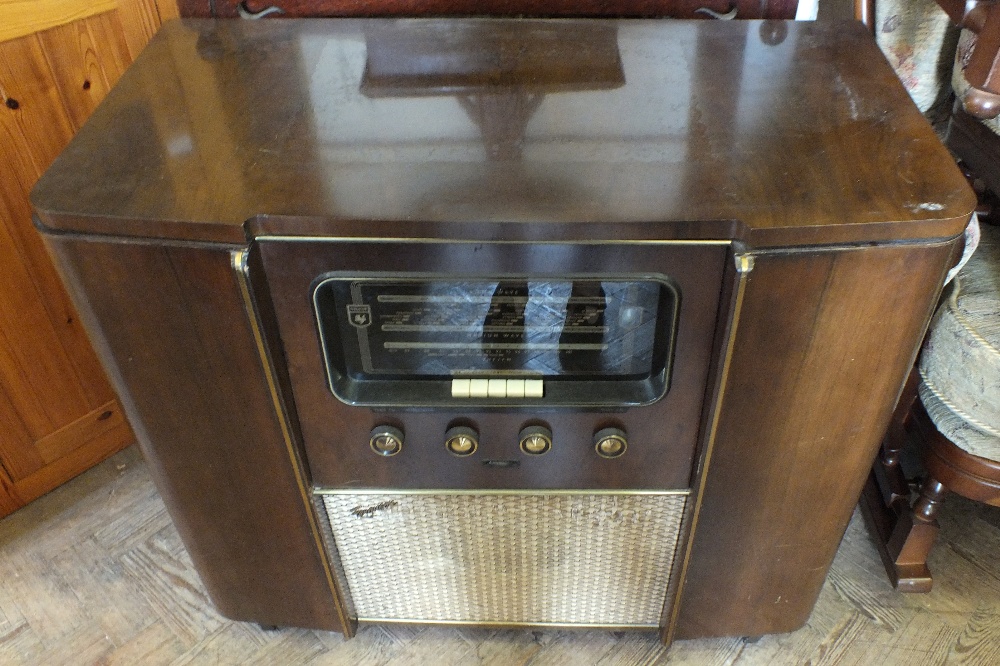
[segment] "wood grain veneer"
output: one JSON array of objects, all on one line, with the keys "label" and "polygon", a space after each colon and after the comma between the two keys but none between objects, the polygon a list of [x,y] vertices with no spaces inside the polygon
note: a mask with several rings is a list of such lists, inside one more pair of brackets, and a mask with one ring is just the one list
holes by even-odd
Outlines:
[{"label": "wood grain veneer", "polygon": [[676,638],[726,634],[756,635],[794,629],[806,622],[858,497],[937,298],[941,272],[953,260],[954,242],[931,246],[902,246],[759,255],[749,275],[730,372],[682,598]]},{"label": "wood grain veneer", "polygon": [[[710,10],[719,15],[727,15],[735,8],[737,17],[743,19],[794,19],[798,0],[770,0],[766,3],[755,0],[738,0],[731,2],[716,0],[595,0],[576,1],[566,0],[440,0],[418,2],[414,0],[385,0],[375,3],[358,0],[251,0],[244,3],[244,11],[255,15],[275,7],[282,11],[276,14],[264,14],[274,17],[317,17],[432,16],[572,16],[699,18],[712,18],[710,14],[697,10]],[[205,0],[183,0],[189,16],[238,17],[242,0],[216,0],[213,7]]]},{"label": "wood grain veneer", "polygon": [[234,619],[344,631],[299,487],[302,470],[292,463],[273,405],[228,249],[91,241],[56,236],[49,241],[75,294],[82,317],[89,321],[95,343],[124,402],[129,417],[168,508],[211,597],[222,612]]},{"label": "wood grain veneer", "polygon": [[[365,67],[364,40],[441,42],[446,33],[449,58],[466,63],[466,76],[488,79],[489,68],[474,56],[488,33],[504,35],[489,46],[496,58],[518,61],[518,40],[557,39],[569,51],[591,52],[594,21],[487,21],[396,23],[353,21],[170,22],[61,158],[66,167],[53,169],[34,191],[35,208],[44,226],[56,230],[238,243],[246,240],[245,221],[258,218],[248,232],[284,235],[372,233],[372,221],[404,221],[421,234],[476,235],[469,222],[521,222],[539,210],[551,222],[589,223],[613,239],[619,223],[632,222],[655,238],[718,237],[723,222],[736,223],[735,237],[755,247],[846,243],[953,236],[960,233],[974,204],[963,180],[925,119],[912,112],[911,101],[863,27],[852,22],[785,24],[777,36],[761,22],[622,22],[611,24],[612,46],[625,61],[624,86],[587,93],[588,80],[567,79],[562,95],[550,86],[534,89],[530,69],[548,66],[538,50],[525,50],[537,60],[517,66],[525,75],[502,90],[511,105],[525,95],[546,94],[524,137],[501,106],[482,120],[485,133],[441,90],[376,101],[360,89]],[[504,159],[493,159],[483,145],[520,142],[524,149]],[[338,40],[338,51],[307,48],[324,40]],[[412,170],[395,157],[402,150],[422,167]],[[316,80],[302,73],[326,72]]]},{"label": "wood grain veneer", "polygon": [[[747,635],[790,630],[803,622],[815,601],[975,200],[957,169],[861,26],[639,21],[288,21],[244,22],[184,21],[167,26],[34,191],[39,226],[50,240],[112,375],[192,557],[223,611],[244,620],[343,629],[298,483],[336,483],[342,458],[316,445],[348,425],[324,412],[329,406],[303,279],[330,263],[385,271],[449,257],[436,246],[531,248],[532,268],[586,270],[585,256],[592,246],[594,271],[649,270],[657,244],[707,239],[731,243],[724,276],[705,279],[721,308],[707,307],[689,333],[716,357],[698,362],[708,383],[678,427],[695,440],[656,480],[671,487],[686,475],[693,490],[678,609],[664,637]],[[287,448],[228,255],[249,249],[252,290],[279,397],[291,417],[292,449]],[[376,77],[369,54],[392,71],[416,53],[442,55],[435,66]],[[698,296],[698,269],[712,262],[690,253],[686,292]],[[549,64],[537,43],[562,43],[566,55]],[[327,239],[332,256],[306,252],[310,235]],[[437,428],[439,415],[417,414],[416,421]],[[545,263],[546,251],[580,260]],[[493,266],[463,257],[465,269]],[[256,261],[258,245],[275,249]]]}]

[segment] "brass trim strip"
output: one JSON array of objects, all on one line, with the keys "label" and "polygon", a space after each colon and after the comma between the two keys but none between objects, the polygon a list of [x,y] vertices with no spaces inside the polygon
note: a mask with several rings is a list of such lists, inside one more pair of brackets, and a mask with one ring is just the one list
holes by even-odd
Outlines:
[{"label": "brass trim strip", "polygon": [[660,628],[655,624],[628,624],[620,625],[577,623],[482,621],[464,620],[446,620],[366,618],[360,617],[356,619],[359,623],[382,624],[408,624],[431,625],[466,626],[481,628],[486,627],[533,627],[579,629],[622,630],[639,630],[654,631]]},{"label": "brass trim strip", "polygon": [[323,541],[319,531],[307,487],[301,473],[301,465],[295,450],[287,417],[283,403],[277,391],[274,368],[264,342],[258,314],[249,287],[249,280],[246,250],[241,249],[231,252],[231,264],[237,280],[273,405],[296,481],[306,513],[311,532],[321,561],[337,614],[341,622],[345,638],[351,638],[355,633],[354,624],[345,611],[342,596],[334,578]]},{"label": "brass trim strip", "polygon": [[429,238],[388,237],[375,238],[367,237],[301,236],[262,235],[254,237],[252,241],[267,242],[304,242],[345,243],[416,243],[427,244],[436,243],[459,244],[495,244],[499,245],[518,244],[543,245],[675,245],[683,246],[692,245],[727,246],[732,244],[733,240],[652,240],[648,239],[636,240],[623,239],[591,240],[537,240],[533,239],[511,240],[493,239],[487,240],[479,239]]},{"label": "brass trim strip", "polygon": [[779,246],[754,246],[752,256],[759,257],[778,255],[792,255],[816,253],[855,251],[863,251],[875,248],[887,248],[921,246],[929,248],[933,248],[952,243],[963,234],[959,234],[952,237],[940,237],[878,240],[872,243],[862,241],[798,246],[793,247]]},{"label": "brass trim strip", "polygon": [[718,395],[715,401],[704,460],[698,481],[697,494],[692,512],[691,524],[686,539],[686,545],[682,560],[677,589],[675,593],[664,643],[669,645],[672,641],[682,602],[688,568],[698,525],[703,498],[728,382],[730,367],[743,305],[747,281],[754,266],[754,256],[750,254],[736,254],[735,259],[737,272],[739,276],[737,291],[726,348],[721,375]]},{"label": "brass trim strip", "polygon": [[601,495],[617,495],[624,496],[639,495],[662,496],[686,496],[690,494],[690,489],[672,490],[657,490],[569,489],[538,490],[534,489],[382,489],[360,488],[356,489],[346,488],[316,488],[311,489],[314,495],[469,495],[580,495],[588,496]]}]

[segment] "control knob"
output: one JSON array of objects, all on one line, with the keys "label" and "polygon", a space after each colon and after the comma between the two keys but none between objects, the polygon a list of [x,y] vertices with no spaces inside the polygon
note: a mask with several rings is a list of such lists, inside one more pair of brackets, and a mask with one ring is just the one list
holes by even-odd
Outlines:
[{"label": "control knob", "polygon": [[454,455],[462,457],[472,455],[478,449],[478,432],[472,428],[463,426],[455,426],[447,430],[445,434],[445,446],[448,451]]},{"label": "control knob", "polygon": [[531,455],[540,455],[550,451],[552,444],[552,431],[543,426],[527,426],[520,431],[519,436],[519,445],[522,452]]},{"label": "control knob", "polygon": [[404,435],[400,429],[390,426],[383,425],[376,427],[372,430],[369,443],[371,448],[376,454],[387,457],[396,455],[402,450]]},{"label": "control knob", "polygon": [[594,436],[594,441],[595,449],[598,455],[604,458],[616,458],[624,454],[627,448],[627,436],[625,432],[619,428],[609,427],[597,431]]}]

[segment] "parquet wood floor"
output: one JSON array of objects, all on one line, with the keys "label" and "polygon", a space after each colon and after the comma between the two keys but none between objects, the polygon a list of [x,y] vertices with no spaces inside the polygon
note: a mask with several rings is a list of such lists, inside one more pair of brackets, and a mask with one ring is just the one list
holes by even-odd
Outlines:
[{"label": "parquet wood floor", "polygon": [[46,665],[83,664],[174,666],[193,664],[330,665],[573,665],[701,664],[708,665],[849,665],[1000,664],[1000,511],[952,497],[947,500],[941,517],[942,535],[929,563],[935,575],[934,591],[927,595],[900,595],[890,588],[871,542],[858,515],[852,522],[808,625],[793,633],[763,637],[756,642],[733,639],[682,641],[665,651],[654,635],[558,631],[506,631],[396,627],[363,627],[356,638],[347,642],[337,634],[291,629],[267,631],[255,625],[230,622],[214,612],[157,495],[139,453],[132,447],[0,522],[0,664]]}]

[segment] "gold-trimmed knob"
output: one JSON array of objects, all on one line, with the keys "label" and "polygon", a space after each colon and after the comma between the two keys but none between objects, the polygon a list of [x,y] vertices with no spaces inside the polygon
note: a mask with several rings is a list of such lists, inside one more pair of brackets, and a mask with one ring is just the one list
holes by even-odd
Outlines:
[{"label": "gold-trimmed knob", "polygon": [[478,449],[478,432],[472,428],[463,426],[455,426],[447,430],[445,434],[445,446],[448,451],[454,455],[464,457],[472,455]]},{"label": "gold-trimmed knob", "polygon": [[625,432],[618,428],[610,427],[598,431],[594,436],[594,441],[595,449],[598,455],[604,458],[610,459],[619,457],[624,454],[627,448],[627,436]]},{"label": "gold-trimmed knob", "polygon": [[403,444],[404,437],[403,433],[400,429],[390,426],[378,426],[372,430],[369,443],[371,448],[376,454],[387,457],[396,455],[401,451]]},{"label": "gold-trimmed knob", "polygon": [[522,429],[519,434],[519,445],[522,452],[529,455],[540,455],[549,451],[552,446],[552,431],[543,426],[529,426]]}]

